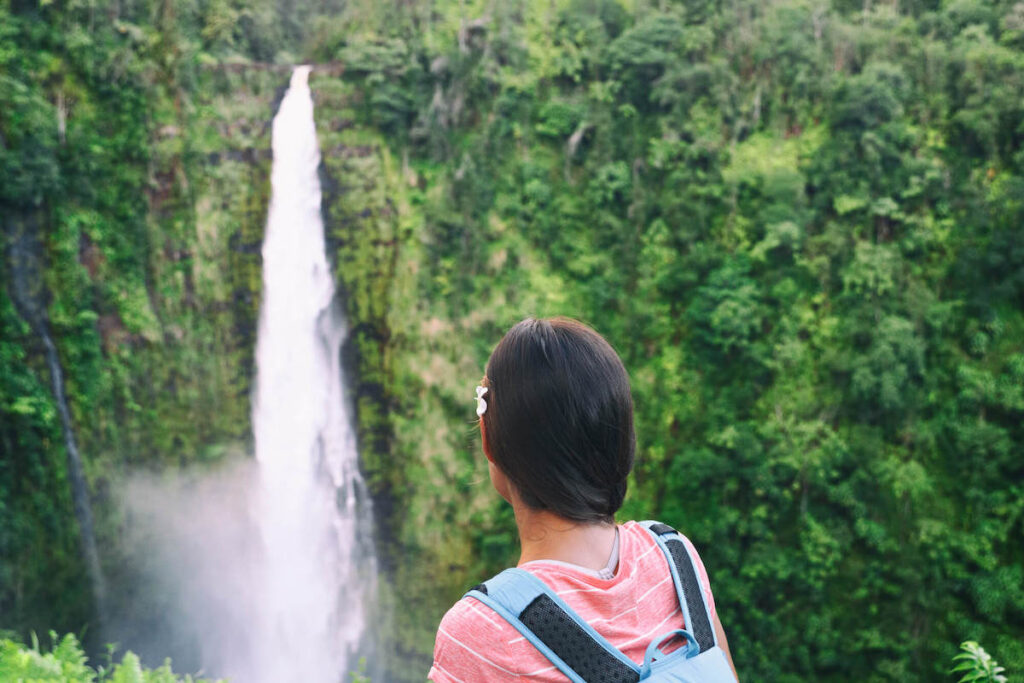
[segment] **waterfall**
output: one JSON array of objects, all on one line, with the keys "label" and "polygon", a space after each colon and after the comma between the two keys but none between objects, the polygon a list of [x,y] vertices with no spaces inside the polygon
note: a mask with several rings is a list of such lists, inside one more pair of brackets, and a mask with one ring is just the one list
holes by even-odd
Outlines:
[{"label": "waterfall", "polygon": [[376,572],[369,496],[359,471],[352,416],[343,381],[340,350],[347,331],[326,254],[318,172],[320,160],[307,67],[297,67],[272,126],[272,193],[263,248],[263,289],[258,332],[252,418],[256,457],[224,461],[219,466],[160,474],[135,473],[125,487],[123,546],[132,579],[108,637],[141,654],[153,666],[171,655],[177,667],[241,683],[347,683],[371,644],[367,627],[375,597]]},{"label": "waterfall", "polygon": [[96,610],[101,627],[106,617],[106,590],[95,539],[92,511],[81,456],[79,452],[64,388],[63,374],[56,346],[49,334],[48,326],[43,324],[39,331],[44,346],[46,359],[50,372],[52,388],[57,405],[63,432],[68,464],[68,471],[71,484],[73,504],[80,531],[82,552],[92,587]]},{"label": "waterfall", "polygon": [[260,486],[255,504],[256,526],[262,542],[261,565],[256,569],[247,672],[235,678],[257,683],[286,680],[331,683],[346,679],[363,636],[375,569],[370,535],[369,498],[359,471],[355,439],[343,384],[340,350],[346,331],[325,249],[318,170],[320,158],[308,81],[310,66],[297,66],[272,127],[272,195],[263,250],[263,292],[256,352],[257,372],[253,417]]},{"label": "waterfall", "polygon": [[16,309],[42,341],[44,353],[50,376],[51,386],[59,417],[66,451],[68,474],[75,517],[79,528],[81,554],[92,589],[95,609],[101,626],[106,617],[106,589],[95,538],[92,510],[82,461],[66,396],[64,376],[57,348],[49,332],[49,323],[45,305],[46,293],[42,275],[41,230],[38,211],[14,211],[4,226],[7,236],[7,253],[11,274],[11,294]]}]

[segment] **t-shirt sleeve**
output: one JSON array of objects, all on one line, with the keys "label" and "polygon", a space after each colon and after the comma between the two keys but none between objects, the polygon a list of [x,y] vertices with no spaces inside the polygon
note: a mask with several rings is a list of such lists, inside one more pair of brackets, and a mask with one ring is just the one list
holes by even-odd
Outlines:
[{"label": "t-shirt sleeve", "polygon": [[436,635],[432,665],[427,679],[433,683],[462,683],[467,679],[458,677],[454,670],[458,668],[458,673],[465,675],[467,666],[463,661],[464,657],[453,651],[453,646],[458,649],[458,643],[457,639],[460,635],[465,617],[463,613],[465,610],[461,600],[446,613],[440,624]]},{"label": "t-shirt sleeve", "polygon": [[444,663],[449,663],[450,657],[447,646],[448,646],[447,640],[443,637],[439,631],[435,641],[434,651],[432,665],[428,675],[428,680],[434,683],[462,683],[462,679],[457,678],[444,667]]},{"label": "t-shirt sleeve", "polygon": [[695,547],[689,539],[684,536],[683,539],[689,552],[694,559],[699,573],[699,577],[712,620],[713,622],[717,614],[714,598],[711,590],[709,577],[706,569],[700,556]]},{"label": "t-shirt sleeve", "polygon": [[483,605],[471,598],[463,598],[446,613],[439,626],[435,642],[433,662],[427,678],[434,683],[471,683],[477,681],[499,682],[514,681],[519,677],[514,662],[506,661],[508,653],[500,646],[511,636],[518,636],[514,629]]}]

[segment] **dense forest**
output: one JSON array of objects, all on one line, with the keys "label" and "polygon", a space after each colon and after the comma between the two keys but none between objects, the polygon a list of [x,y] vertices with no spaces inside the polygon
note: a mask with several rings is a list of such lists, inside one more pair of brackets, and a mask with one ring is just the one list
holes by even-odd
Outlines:
[{"label": "dense forest", "polygon": [[133,472],[205,471],[251,453],[251,386],[271,157],[269,125],[294,63],[312,62],[329,250],[351,327],[345,354],[356,404],[361,461],[374,498],[385,613],[379,632],[390,680],[423,681],[441,614],[468,588],[516,560],[512,511],[491,491],[473,423],[473,393],[491,349],[508,326],[527,315],[573,315],[591,324],[614,344],[631,374],[640,450],[622,519],[659,518],[687,533],[703,555],[738,670],[748,681],[946,680],[961,641],[980,641],[1018,683],[1024,679],[1024,2],[1009,0],[657,0],[439,0],[411,2],[279,0],[1,0],[0,5],[0,210],[4,239],[0,295],[0,629],[22,642],[49,631],[83,633],[89,652],[103,653],[102,611],[161,598],[138,592],[124,540],[123,487]]}]

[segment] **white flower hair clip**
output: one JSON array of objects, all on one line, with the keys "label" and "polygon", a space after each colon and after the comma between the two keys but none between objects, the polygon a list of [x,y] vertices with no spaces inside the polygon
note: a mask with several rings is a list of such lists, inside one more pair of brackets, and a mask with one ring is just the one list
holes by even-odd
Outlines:
[{"label": "white flower hair clip", "polygon": [[476,414],[480,417],[486,412],[487,406],[487,402],[483,397],[488,391],[488,387],[478,385],[476,388],[476,397],[477,403]]}]

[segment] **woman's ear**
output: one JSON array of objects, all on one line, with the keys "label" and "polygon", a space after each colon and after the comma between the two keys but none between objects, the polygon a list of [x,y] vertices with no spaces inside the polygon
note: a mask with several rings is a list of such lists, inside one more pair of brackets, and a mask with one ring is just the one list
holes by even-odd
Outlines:
[{"label": "woman's ear", "polygon": [[506,476],[497,465],[492,455],[487,437],[483,417],[479,420],[483,450],[488,461],[489,477],[494,488],[499,495],[508,502],[512,504],[512,489],[511,484]]},{"label": "woman's ear", "polygon": [[482,415],[479,419],[479,423],[482,446],[484,453],[489,462],[493,465],[494,461],[487,438],[485,424]]}]

